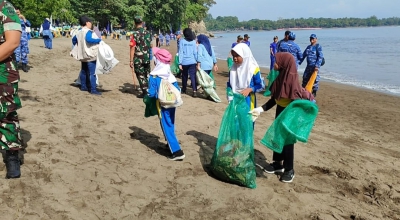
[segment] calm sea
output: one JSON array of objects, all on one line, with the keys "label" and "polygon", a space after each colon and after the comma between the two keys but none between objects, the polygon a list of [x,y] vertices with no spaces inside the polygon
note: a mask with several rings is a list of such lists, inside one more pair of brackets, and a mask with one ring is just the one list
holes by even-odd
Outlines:
[{"label": "calm sea", "polygon": [[[400,26],[394,27],[355,28],[335,29],[303,30],[294,30],[296,37],[296,42],[303,51],[309,44],[309,36],[313,33],[317,35],[318,39],[318,43],[322,46],[324,55],[326,62],[320,71],[322,79],[366,88],[396,95],[400,95]],[[247,33],[250,35],[251,48],[254,55],[260,66],[269,67],[270,63],[269,52],[269,45],[275,35],[282,39],[284,35],[284,31],[260,31],[256,32],[237,32],[219,33],[215,34],[217,38],[212,39],[211,42],[218,58],[222,59],[226,59],[229,52],[231,44],[236,40],[237,35],[243,35]],[[302,74],[306,66],[305,60],[298,70]]]}]

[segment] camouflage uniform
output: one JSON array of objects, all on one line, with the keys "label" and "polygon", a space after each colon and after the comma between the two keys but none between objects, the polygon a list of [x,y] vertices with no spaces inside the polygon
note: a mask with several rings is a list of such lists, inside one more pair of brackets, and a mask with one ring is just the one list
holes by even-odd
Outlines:
[{"label": "camouflage uniform", "polygon": [[[8,150],[14,148],[20,149],[22,146],[20,132],[20,128],[18,116],[16,110],[21,108],[21,102],[18,93],[19,72],[16,70],[15,56],[14,54],[4,60],[0,61],[0,145],[2,150]],[[8,1],[0,1],[0,44],[5,42],[5,31],[21,31],[21,27],[20,20],[13,7]]]},{"label": "camouflage uniform", "polygon": [[26,27],[30,27],[30,22],[27,20],[26,24],[23,19],[18,19],[20,20],[22,33],[21,36],[20,45],[16,48],[14,52],[16,56],[16,62],[18,63],[20,62],[24,64],[28,64],[28,59],[29,49],[27,33],[26,31]]},{"label": "camouflage uniform", "polygon": [[[141,89],[144,94],[147,92],[148,84],[148,76],[150,73],[150,51],[151,37],[149,32],[142,27],[141,27],[133,32],[133,37],[136,43],[135,50],[134,60],[133,60],[135,72]],[[135,19],[135,23],[141,23],[142,21],[141,17],[137,16]]]}]

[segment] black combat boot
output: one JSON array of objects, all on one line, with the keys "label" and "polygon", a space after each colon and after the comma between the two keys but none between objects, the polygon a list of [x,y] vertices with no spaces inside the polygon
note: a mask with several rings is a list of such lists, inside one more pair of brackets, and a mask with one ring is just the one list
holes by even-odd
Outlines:
[{"label": "black combat boot", "polygon": [[14,178],[20,178],[21,174],[20,168],[21,162],[19,156],[19,151],[17,150],[7,150],[6,152],[6,156],[4,160],[4,161],[6,165],[6,171],[7,169],[6,177],[7,179]]},{"label": "black combat boot", "polygon": [[24,72],[28,72],[28,69],[27,64],[23,63],[22,64],[22,69]]}]

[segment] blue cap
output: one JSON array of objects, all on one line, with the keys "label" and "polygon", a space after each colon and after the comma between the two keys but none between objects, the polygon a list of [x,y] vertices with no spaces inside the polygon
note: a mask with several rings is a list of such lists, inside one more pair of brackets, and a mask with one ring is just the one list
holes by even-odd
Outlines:
[{"label": "blue cap", "polygon": [[289,35],[289,40],[295,40],[296,36],[294,32],[291,32]]},{"label": "blue cap", "polygon": [[317,38],[316,34],[311,34],[310,37],[311,38],[317,39]]}]

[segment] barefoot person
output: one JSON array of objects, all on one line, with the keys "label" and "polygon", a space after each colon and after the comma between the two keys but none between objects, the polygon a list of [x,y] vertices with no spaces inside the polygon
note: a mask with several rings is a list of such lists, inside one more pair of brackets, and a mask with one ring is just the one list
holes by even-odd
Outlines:
[{"label": "barefoot person", "polygon": [[21,161],[18,156],[19,152],[22,148],[22,142],[20,132],[20,128],[18,116],[16,111],[21,107],[21,102],[18,93],[19,71],[16,69],[14,51],[20,44],[21,36],[22,32],[21,27],[20,20],[13,6],[8,1],[0,1],[0,29],[0,89],[2,92],[2,96],[0,100],[1,109],[0,116],[0,143],[1,149],[6,151],[4,160],[7,172],[6,174],[6,178],[19,178],[21,175],[20,167]]}]

